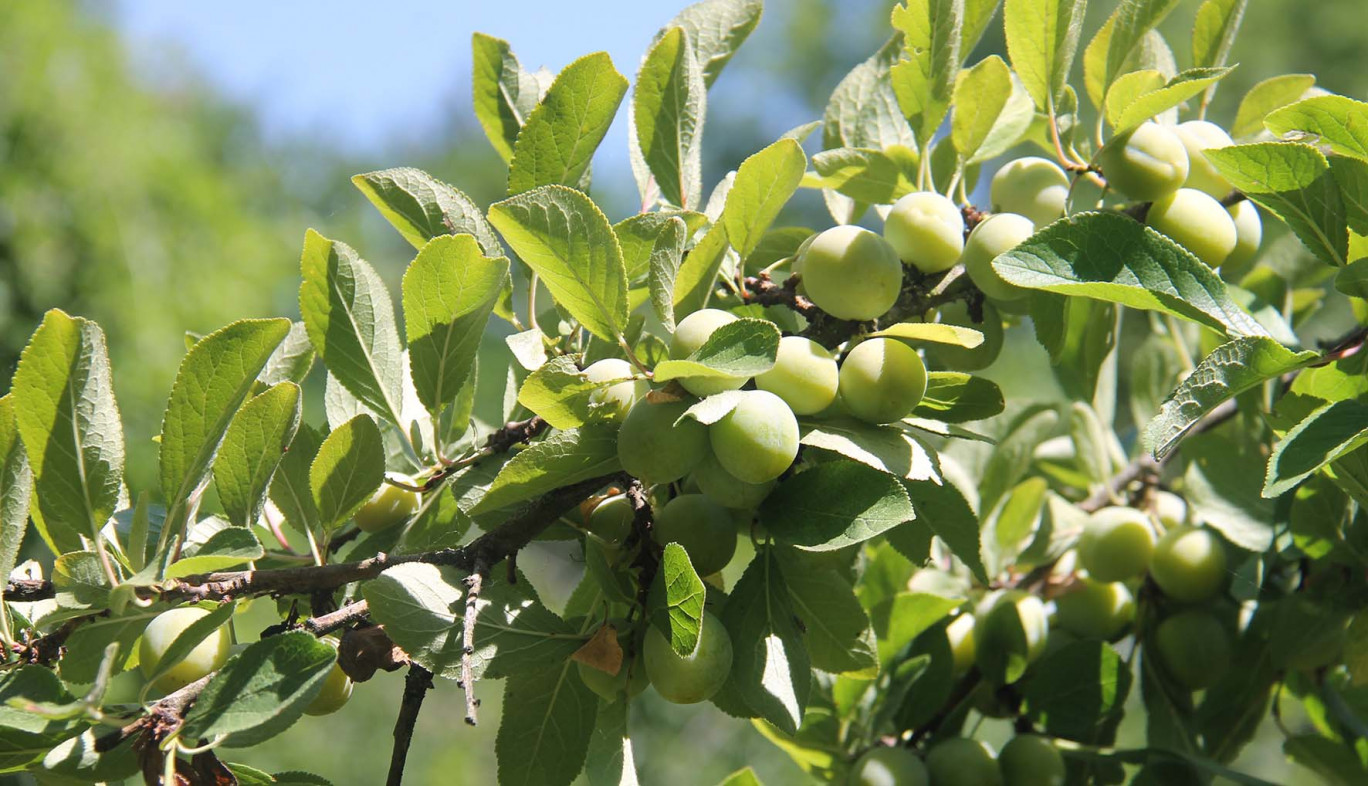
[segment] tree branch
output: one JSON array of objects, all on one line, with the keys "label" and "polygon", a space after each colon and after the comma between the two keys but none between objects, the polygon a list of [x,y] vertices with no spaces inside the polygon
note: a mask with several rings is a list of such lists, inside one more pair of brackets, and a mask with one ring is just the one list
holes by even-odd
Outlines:
[{"label": "tree branch", "polygon": [[432,673],[420,666],[414,663],[410,668],[405,680],[405,687],[399,712],[394,729],[394,745],[386,785],[391,786],[401,786],[408,752],[419,713],[427,692],[433,688]]},{"label": "tree branch", "polygon": [[49,599],[55,597],[55,589],[50,581],[39,579],[19,579],[8,581],[4,592],[4,600],[12,602],[31,602]]},{"label": "tree branch", "polygon": [[463,647],[461,661],[461,676],[460,685],[464,692],[466,701],[466,723],[474,727],[477,723],[477,710],[480,701],[475,697],[474,684],[473,658],[475,651],[474,631],[476,626],[479,609],[478,604],[479,596],[488,571],[487,567],[481,565],[466,578],[467,588],[463,620]]}]

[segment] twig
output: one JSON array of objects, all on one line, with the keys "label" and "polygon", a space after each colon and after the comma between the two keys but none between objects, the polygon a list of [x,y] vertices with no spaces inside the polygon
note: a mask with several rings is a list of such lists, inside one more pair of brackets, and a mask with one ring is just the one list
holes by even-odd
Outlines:
[{"label": "twig", "polygon": [[635,478],[624,475],[622,479],[624,483],[625,494],[634,511],[632,528],[624,542],[624,550],[630,553],[635,550],[633,566],[638,569],[638,604],[641,609],[645,609],[649,589],[659,568],[661,549],[652,536],[653,515],[646,489],[640,481]]},{"label": "twig", "polygon": [[299,627],[310,634],[320,637],[341,628],[364,619],[369,614],[368,603],[365,599],[350,604],[330,613],[304,620]]},{"label": "twig", "polygon": [[54,587],[50,581],[39,579],[18,579],[8,581],[4,593],[4,600],[11,602],[32,602],[49,599],[55,596]]},{"label": "twig", "polygon": [[433,688],[432,673],[421,666],[412,664],[406,677],[401,705],[394,729],[394,745],[386,785],[391,786],[401,786],[407,757],[417,719],[427,692]]},{"label": "twig", "polygon": [[479,610],[478,601],[488,569],[480,564],[466,579],[467,589],[463,621],[463,647],[461,661],[461,676],[460,685],[464,692],[466,704],[466,723],[474,727],[477,723],[477,709],[480,702],[475,696],[474,683],[473,657],[475,652],[475,643],[474,634]]}]

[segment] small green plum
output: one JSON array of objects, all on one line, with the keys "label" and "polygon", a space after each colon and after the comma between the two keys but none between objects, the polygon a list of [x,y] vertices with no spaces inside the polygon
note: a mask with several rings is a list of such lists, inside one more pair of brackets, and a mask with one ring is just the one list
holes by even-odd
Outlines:
[{"label": "small green plum", "polygon": [[[383,483],[370,499],[355,513],[354,520],[360,531],[371,533],[385,530],[407,521],[421,505],[420,493],[388,483]],[[412,479],[406,477],[397,479],[402,482],[411,483]]]},{"label": "small green plum", "polygon": [[1167,597],[1186,603],[1200,603],[1216,597],[1224,588],[1226,580],[1226,554],[1220,538],[1211,530],[1205,527],[1181,526],[1169,530],[1156,544],[1150,567],[1150,576]]},{"label": "small green plum", "polygon": [[1179,526],[1187,521],[1188,513],[1188,507],[1185,499],[1172,492],[1160,490],[1153,493],[1153,512],[1166,529]]},{"label": "small green plum", "polygon": [[912,412],[925,394],[927,377],[925,365],[915,351],[897,340],[886,338],[874,338],[862,342],[849,351],[841,364],[839,374],[839,389],[843,403],[854,416],[867,422],[879,424],[896,422]]},{"label": "small green plum", "polygon": [[892,747],[882,746],[871,749],[863,754],[852,767],[847,782],[850,786],[929,786],[929,775],[925,766],[917,755],[905,747],[897,746]]},{"label": "small green plum", "polygon": [[1002,301],[1018,300],[1028,295],[1029,291],[1006,282],[991,265],[992,261],[1002,254],[1012,249],[1032,236],[1036,228],[1029,218],[1013,213],[999,213],[991,216],[981,222],[973,229],[965,243],[962,259],[967,273],[976,286],[990,299]]},{"label": "small green plum", "polygon": [[706,458],[697,466],[691,476],[698,488],[705,496],[726,507],[738,510],[754,510],[769,494],[775,485],[774,481],[756,484],[745,482],[730,474],[710,452]]},{"label": "small green plum", "polygon": [[932,786],[1003,786],[1003,776],[991,749],[985,743],[969,738],[949,738],[931,748],[926,758],[926,765]]},{"label": "small green plum", "polygon": [[353,691],[353,680],[344,672],[339,664],[334,663],[324,680],[322,687],[319,692],[305,709],[304,713],[313,716],[319,716],[331,714],[341,709],[349,700]]},{"label": "small green plum", "polygon": [[1218,200],[1228,195],[1232,190],[1231,184],[1204,155],[1205,150],[1227,147],[1235,144],[1229,134],[1215,123],[1201,120],[1193,120],[1176,125],[1173,130],[1183,144],[1189,158],[1189,171],[1184,187],[1201,191]]},{"label": "small green plum", "polygon": [[896,302],[902,286],[903,266],[892,246],[875,232],[852,225],[842,225],[824,231],[816,236],[800,257],[802,280],[805,293],[819,309],[839,319],[863,321],[875,319],[888,311]]},{"label": "small green plum", "polygon": [[696,572],[702,577],[724,569],[736,551],[737,535],[730,511],[702,494],[682,494],[670,500],[656,511],[651,534],[660,545],[675,542],[685,549]]},{"label": "small green plum", "polygon": [[1170,128],[1147,121],[1136,128],[1110,140],[1097,156],[1103,175],[1111,187],[1136,200],[1152,201],[1178,190],[1186,180],[1189,172],[1188,156],[1182,141]]},{"label": "small green plum", "polygon": [[1237,282],[1250,270],[1257,257],[1262,240],[1262,223],[1258,209],[1253,203],[1246,199],[1226,208],[1234,223],[1237,240],[1234,248],[1224,261],[1219,271],[1222,277],[1228,281]]},{"label": "small green plum", "polygon": [[1182,188],[1154,200],[1145,219],[1149,225],[1184,247],[1213,269],[1222,265],[1237,245],[1237,230],[1232,216],[1215,198],[1195,189]]},{"label": "small green plum", "polygon": [[1058,749],[1045,737],[1032,734],[1018,734],[1006,743],[998,755],[998,763],[1003,773],[1004,786],[1064,786],[1067,775],[1066,764]]},{"label": "small green plum", "polygon": [[980,604],[974,628],[974,643],[976,663],[985,676],[996,684],[1009,684],[1019,679],[1027,666],[1037,660],[1043,654],[1049,635],[1048,617],[1043,603],[1038,596],[1019,590],[1007,590],[990,593]]},{"label": "small green plum", "polygon": [[801,336],[786,336],[781,339],[774,366],[769,370],[755,377],[756,387],[771,392],[785,401],[795,415],[813,415],[827,408],[835,399],[838,391],[839,377],[837,362],[831,352],[812,340]]},{"label": "small green plum", "polygon": [[704,612],[698,645],[691,655],[681,657],[673,649],[662,633],[654,626],[649,627],[645,637],[644,648],[645,670],[650,682],[665,700],[678,704],[692,704],[707,700],[717,693],[728,677],[733,659],[733,651],[730,636],[720,621],[713,614]]},{"label": "small green plum", "polygon": [[975,322],[969,314],[967,303],[960,301],[954,301],[937,308],[937,319],[939,323],[971,328],[982,333],[984,338],[981,344],[973,348],[958,347],[946,344],[934,344],[927,347],[927,354],[931,359],[948,370],[969,372],[983,369],[992,364],[1001,352],[1005,338],[1001,314],[993,304],[988,302],[982,303],[982,322]]},{"label": "small green plum", "polygon": [[990,200],[993,211],[1019,214],[1032,221],[1036,228],[1042,228],[1063,216],[1069,187],[1069,177],[1054,161],[1034,156],[1016,159],[1004,165],[995,173],[990,186]]},{"label": "small green plum", "polygon": [[[671,359],[685,359],[702,347],[717,329],[738,319],[734,314],[718,309],[702,309],[686,316],[680,320],[670,341],[669,350]],[[745,377],[695,377],[679,379],[680,384],[692,394],[703,397],[721,392],[741,388],[749,379]]]},{"label": "small green plum", "polygon": [[1136,609],[1131,592],[1121,582],[1103,582],[1088,578],[1079,580],[1076,585],[1055,600],[1057,612],[1056,619],[1059,626],[1082,637],[1112,640],[1127,632],[1135,621]]},{"label": "small green plum", "polygon": [[618,435],[618,455],[624,470],[649,485],[672,482],[684,477],[708,454],[708,428],[692,418],[678,420],[692,403],[688,401],[654,403],[645,398],[635,403],[621,425]]},{"label": "small green plum", "polygon": [[1213,615],[1202,609],[1190,609],[1163,620],[1156,629],[1151,644],[1157,652],[1158,658],[1166,670],[1178,683],[1191,690],[1199,690],[1213,685],[1226,671],[1231,661],[1231,647],[1228,632]]},{"label": "small green plum", "polygon": [[588,381],[598,383],[619,380],[623,381],[597,389],[589,395],[591,403],[605,407],[613,419],[619,420],[626,415],[635,401],[645,396],[649,391],[649,384],[644,380],[633,380],[635,371],[628,361],[615,358],[608,358],[591,363],[583,372]]},{"label": "small green plum", "polygon": [[624,494],[618,494],[601,500],[590,512],[584,528],[599,537],[608,544],[620,544],[624,542],[631,531],[635,514],[630,501]]},{"label": "small green plum", "polygon": [[946,626],[945,633],[949,643],[953,659],[953,675],[958,677],[968,672],[975,662],[975,643],[974,638],[975,618],[973,614],[966,613],[956,617]]},{"label": "small green plum", "polygon": [[796,418],[790,408],[779,396],[764,390],[749,390],[740,392],[740,400],[730,412],[708,427],[713,454],[728,473],[747,483],[760,484],[776,479],[791,466],[797,454],[800,434]]},{"label": "small green plum", "polygon": [[576,665],[580,675],[586,686],[608,703],[613,703],[620,697],[620,693],[625,690],[629,698],[635,698],[651,684],[646,673],[642,648],[638,648],[637,656],[630,662],[623,662],[617,676],[577,661]]},{"label": "small green plum", "polygon": [[1149,567],[1154,547],[1153,528],[1147,516],[1139,511],[1129,507],[1108,507],[1093,513],[1084,528],[1078,547],[1079,561],[1093,579],[1104,582],[1122,581],[1141,574]]},{"label": "small green plum", "polygon": [[885,219],[883,235],[901,260],[925,274],[940,273],[954,266],[963,251],[965,226],[963,214],[952,200],[936,192],[913,192],[903,196],[896,201]]},{"label": "small green plum", "polygon": [[[153,683],[152,690],[162,693],[169,693],[201,678],[223,666],[229,658],[231,642],[228,627],[222,626],[216,629],[190,651],[187,655]],[[139,648],[139,665],[145,677],[153,677],[161,660],[176,639],[195,622],[207,616],[210,612],[197,607],[181,607],[165,611],[152,620],[144,630]]]}]

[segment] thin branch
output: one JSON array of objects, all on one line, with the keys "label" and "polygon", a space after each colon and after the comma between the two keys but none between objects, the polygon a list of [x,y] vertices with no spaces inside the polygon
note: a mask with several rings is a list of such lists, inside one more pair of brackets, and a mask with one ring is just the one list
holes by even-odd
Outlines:
[{"label": "thin branch", "polygon": [[4,600],[11,602],[31,602],[50,599],[55,596],[54,587],[50,581],[39,579],[19,579],[8,581],[4,592]]},{"label": "thin branch", "polygon": [[319,637],[364,619],[369,614],[368,603],[365,599],[350,604],[328,614],[310,618],[303,621],[300,625],[300,629]]},{"label": "thin branch", "polygon": [[467,589],[463,620],[463,643],[460,686],[464,690],[466,705],[466,723],[474,727],[477,723],[477,709],[480,703],[476,697],[474,689],[475,681],[473,666],[473,659],[475,652],[474,634],[479,610],[478,601],[488,569],[481,565],[466,578]]},{"label": "thin branch", "polygon": [[410,668],[405,680],[405,685],[401,705],[394,729],[394,745],[386,785],[391,786],[401,786],[407,757],[417,719],[427,692],[433,688],[432,674],[426,669],[414,663]]}]

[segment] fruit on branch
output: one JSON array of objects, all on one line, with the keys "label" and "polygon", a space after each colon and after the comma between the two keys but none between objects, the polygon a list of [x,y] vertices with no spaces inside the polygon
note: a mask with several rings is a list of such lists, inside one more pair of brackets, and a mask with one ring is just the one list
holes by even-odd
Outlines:
[{"label": "fruit on branch", "polygon": [[1169,491],[1159,490],[1153,492],[1152,502],[1154,513],[1164,527],[1169,529],[1180,526],[1186,522],[1188,517],[1188,507],[1186,501],[1181,497]]},{"label": "fruit on branch", "polygon": [[1122,581],[1142,574],[1149,567],[1154,546],[1153,528],[1147,516],[1139,511],[1128,507],[1108,507],[1093,513],[1085,526],[1078,545],[1079,561],[1093,579],[1104,582]]},{"label": "fruit on branch", "polygon": [[769,370],[755,377],[756,387],[781,397],[795,415],[812,415],[826,409],[837,397],[839,379],[837,362],[831,352],[812,340],[801,336],[786,336],[781,339],[774,366]]},{"label": "fruit on branch", "polygon": [[721,571],[734,555],[738,541],[731,512],[703,494],[681,494],[658,508],[654,514],[652,537],[662,546],[673,541],[685,549],[696,572],[702,577]]},{"label": "fruit on branch", "polygon": [[1066,765],[1058,749],[1047,738],[1033,734],[1018,734],[1004,745],[998,756],[998,763],[1003,775],[1003,786],[1063,786],[1067,776]]},{"label": "fruit on branch", "polygon": [[590,512],[584,528],[609,544],[622,544],[631,532],[635,512],[629,499],[622,493],[602,499]]},{"label": "fruit on branch", "polygon": [[[358,528],[364,532],[371,533],[382,531],[405,522],[417,511],[421,504],[421,495],[417,492],[384,482],[354,516],[354,520]],[[412,479],[407,477],[398,477],[397,481],[412,484]]]},{"label": "fruit on branch", "polygon": [[982,741],[960,737],[947,739],[933,746],[926,756],[926,765],[932,786],[1003,786],[1003,776],[990,748]]},{"label": "fruit on branch", "polygon": [[901,260],[925,274],[940,273],[954,266],[963,251],[965,226],[963,215],[955,203],[943,195],[932,192],[914,192],[905,195],[895,202],[885,220],[883,231],[885,238]]},{"label": "fruit on branch", "polygon": [[[231,642],[227,626],[220,626],[194,647],[185,657],[156,679],[152,686],[155,691],[169,693],[201,678],[223,666],[229,657]],[[139,665],[145,677],[152,678],[165,654],[179,636],[195,622],[207,616],[210,612],[198,607],[181,607],[163,612],[151,621],[143,632],[139,648]]]},{"label": "fruit on branch", "polygon": [[1257,256],[1262,240],[1262,222],[1257,206],[1248,200],[1243,200],[1225,209],[1233,220],[1236,231],[1236,244],[1221,266],[1220,273],[1227,281],[1237,281],[1247,273]]},{"label": "fruit on branch", "polygon": [[874,319],[884,314],[896,303],[902,286],[903,266],[892,246],[875,232],[852,225],[843,225],[828,229],[817,235],[802,253],[799,260],[805,293],[819,309],[839,319],[863,321]]},{"label": "fruit on branch", "polygon": [[863,754],[851,768],[847,783],[851,786],[928,786],[930,779],[926,767],[917,755],[905,747],[880,746],[872,749]]},{"label": "fruit on branch", "polygon": [[[304,710],[305,714],[316,716],[328,715],[341,709],[349,700],[353,691],[353,682],[338,663],[334,663],[323,683],[319,692]],[[332,643],[327,638],[323,640]]]},{"label": "fruit on branch", "polygon": [[982,322],[975,322],[969,314],[968,305],[963,301],[953,301],[937,308],[937,322],[971,328],[982,333],[984,338],[981,344],[973,349],[945,344],[935,344],[928,346],[927,355],[940,366],[951,370],[968,372],[982,369],[992,364],[1000,353],[1005,339],[1001,314],[992,303],[982,303]]},{"label": "fruit on branch", "polygon": [[1117,136],[1108,142],[1099,153],[1097,159],[1109,186],[1136,200],[1153,201],[1173,192],[1182,186],[1189,173],[1188,156],[1183,143],[1173,131],[1148,120],[1129,132]]},{"label": "fruit on branch", "polygon": [[612,419],[620,419],[626,415],[635,401],[645,396],[649,390],[649,384],[644,380],[630,379],[635,376],[635,371],[628,361],[616,358],[608,358],[594,362],[586,367],[583,373],[588,381],[598,383],[619,380],[624,380],[598,389],[590,393],[590,403],[604,407]]},{"label": "fruit on branch", "polygon": [[642,648],[638,646],[636,655],[632,661],[622,663],[618,675],[613,675],[582,662],[576,662],[579,673],[586,686],[606,701],[612,703],[618,699],[622,691],[626,691],[629,699],[639,695],[651,684],[646,672]]},{"label": "fruit on branch", "polygon": [[1154,201],[1149,209],[1146,220],[1149,225],[1184,247],[1213,269],[1222,265],[1237,245],[1237,230],[1232,217],[1216,199],[1201,191],[1188,188],[1181,188]]},{"label": "fruit on branch", "polygon": [[1119,582],[1103,582],[1088,578],[1079,580],[1070,590],[1056,599],[1056,623],[1062,628],[1083,637],[1113,640],[1128,631],[1135,620],[1136,610],[1132,595],[1125,585]]},{"label": "fruit on branch", "polygon": [[1189,159],[1189,171],[1184,187],[1201,191],[1219,200],[1228,195],[1232,190],[1231,184],[1202,153],[1207,150],[1231,146],[1235,143],[1226,131],[1214,123],[1202,120],[1193,120],[1176,125],[1173,130],[1183,144]]},{"label": "fruit on branch", "polygon": [[991,263],[1000,255],[1012,249],[1032,236],[1036,230],[1030,218],[1014,213],[999,213],[990,216],[975,227],[965,242],[962,258],[966,272],[975,285],[990,299],[1004,301],[1018,300],[1028,295],[1029,291],[1008,283],[994,270]]},{"label": "fruit on branch", "polygon": [[975,661],[985,677],[996,684],[1009,684],[1019,679],[1028,665],[1034,662],[1043,654],[1049,634],[1049,625],[1045,608],[1040,598],[1028,592],[1013,589],[997,591],[986,596],[980,604],[974,628]]},{"label": "fruit on branch", "polygon": [[946,627],[945,632],[953,659],[952,675],[958,677],[968,672],[975,662],[975,642],[974,638],[975,618],[973,614],[965,613],[954,618]]},{"label": "fruit on branch", "polygon": [[1156,544],[1149,574],[1166,596],[1183,603],[1199,603],[1215,597],[1222,591],[1226,580],[1226,554],[1220,538],[1211,530],[1205,527],[1183,526],[1169,530]]},{"label": "fruit on branch", "polygon": [[841,364],[839,374],[839,391],[844,404],[854,416],[867,422],[878,424],[895,422],[910,414],[924,396],[927,383],[926,368],[918,354],[905,344],[890,338],[872,338],[857,345],[849,351]]},{"label": "fruit on branch", "polygon": [[724,469],[735,477],[747,483],[759,484],[774,480],[791,466],[797,454],[799,443],[799,428],[793,412],[779,396],[764,390],[741,391],[739,402],[729,413],[708,427],[713,454]]},{"label": "fruit on branch", "polygon": [[743,481],[730,474],[710,452],[696,468],[690,477],[704,495],[725,507],[737,510],[754,510],[769,494],[775,485],[774,481],[755,484]]},{"label": "fruit on branch", "polygon": [[1151,644],[1157,653],[1159,661],[1167,672],[1181,685],[1191,690],[1199,690],[1214,684],[1228,669],[1231,658],[1229,635],[1218,619],[1203,609],[1189,609],[1163,620],[1156,629]]},{"label": "fruit on branch", "polygon": [[1064,216],[1070,178],[1055,162],[1039,157],[1030,156],[1017,159],[1004,165],[995,173],[990,186],[990,202],[994,213],[1012,213],[1022,215],[1032,222],[1036,228],[1041,228]]},{"label": "fruit on branch", "polygon": [[[685,359],[699,349],[717,329],[738,319],[734,314],[717,309],[702,309],[692,313],[680,320],[670,341],[669,349],[671,359]],[[692,394],[702,397],[742,387],[749,378],[743,377],[695,377],[679,379],[680,384]]]},{"label": "fruit on branch", "polygon": [[687,401],[654,403],[644,398],[634,404],[619,429],[617,446],[619,458],[624,470],[648,485],[673,482],[684,477],[708,454],[708,428],[692,418],[678,420],[693,402]]},{"label": "fruit on branch", "polygon": [[679,656],[657,627],[651,626],[645,635],[644,650],[645,669],[651,683],[665,700],[678,704],[692,704],[710,699],[722,686],[728,677],[733,659],[732,644],[728,633],[720,621],[710,613],[704,612],[698,644],[694,652],[687,656]]}]

